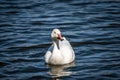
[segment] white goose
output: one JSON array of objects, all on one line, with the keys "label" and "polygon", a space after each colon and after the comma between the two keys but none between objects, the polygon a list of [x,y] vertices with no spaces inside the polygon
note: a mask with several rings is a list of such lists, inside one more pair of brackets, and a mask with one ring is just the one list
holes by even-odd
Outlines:
[{"label": "white goose", "polygon": [[61,33],[59,29],[54,29],[51,34],[52,39],[53,43],[46,53],[45,56],[45,61],[47,64],[58,65],[62,65],[70,63],[74,61],[75,57],[74,51],[73,50],[68,40],[66,40],[64,36],[63,38],[61,35]]}]

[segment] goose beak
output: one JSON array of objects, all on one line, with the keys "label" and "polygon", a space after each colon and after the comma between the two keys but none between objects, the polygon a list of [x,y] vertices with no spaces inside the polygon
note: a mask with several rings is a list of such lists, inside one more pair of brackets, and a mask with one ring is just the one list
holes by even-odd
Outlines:
[{"label": "goose beak", "polygon": [[57,39],[60,39],[62,42],[63,38],[59,33]]}]

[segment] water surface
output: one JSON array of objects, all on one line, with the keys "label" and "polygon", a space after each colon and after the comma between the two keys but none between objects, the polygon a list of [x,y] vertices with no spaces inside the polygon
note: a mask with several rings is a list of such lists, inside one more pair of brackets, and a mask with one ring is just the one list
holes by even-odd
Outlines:
[{"label": "water surface", "polygon": [[[120,1],[118,0],[61,0],[1,0],[0,3],[0,80],[42,80],[57,79],[66,80],[64,79],[71,80],[77,80],[75,79],[88,80],[92,79],[95,80],[116,80],[120,79]],[[44,56],[47,50],[52,43],[50,35],[53,28],[58,28],[62,31],[62,35],[66,37],[70,42],[75,52],[76,57],[74,62],[71,66],[71,64],[63,66],[49,66],[44,63]]]}]

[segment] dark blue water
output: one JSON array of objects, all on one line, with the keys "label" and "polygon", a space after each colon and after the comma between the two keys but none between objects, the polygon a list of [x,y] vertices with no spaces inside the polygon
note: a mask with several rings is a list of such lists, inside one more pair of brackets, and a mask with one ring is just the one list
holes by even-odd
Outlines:
[{"label": "dark blue water", "polygon": [[[78,80],[76,79],[85,80],[120,80],[120,0],[0,0],[0,80],[56,80],[54,79],[61,80]],[[53,28],[58,28],[62,31],[62,35],[66,37],[71,43],[76,55],[75,62],[71,64],[62,66],[51,66],[44,64],[44,56],[47,50],[51,44],[51,39],[50,35]]]}]

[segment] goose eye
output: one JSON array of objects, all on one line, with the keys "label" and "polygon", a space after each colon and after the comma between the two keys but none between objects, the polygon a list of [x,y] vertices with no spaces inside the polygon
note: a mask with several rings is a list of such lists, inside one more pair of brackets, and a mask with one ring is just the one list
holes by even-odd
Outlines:
[{"label": "goose eye", "polygon": [[55,34],[57,33],[55,32],[54,32]]}]

